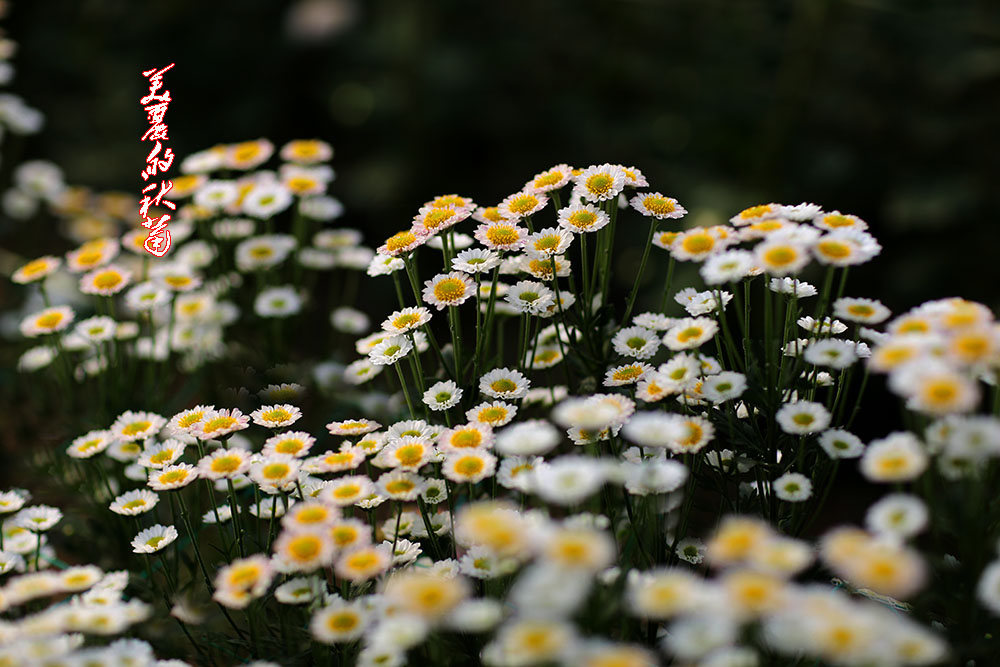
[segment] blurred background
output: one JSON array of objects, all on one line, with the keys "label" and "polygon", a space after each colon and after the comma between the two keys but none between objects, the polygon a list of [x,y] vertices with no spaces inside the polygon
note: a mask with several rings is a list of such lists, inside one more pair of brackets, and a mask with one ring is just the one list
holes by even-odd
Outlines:
[{"label": "blurred background", "polygon": [[[46,129],[29,140],[20,159],[49,158],[65,169],[67,182],[137,193],[146,121],[137,101],[145,92],[141,70],[177,62],[167,79],[174,101],[168,113],[170,144],[179,156],[219,143],[266,137],[280,144],[291,138],[319,137],[333,142],[338,179],[332,190],[349,209],[344,224],[362,228],[370,246],[407,224],[419,205],[437,193],[459,192],[489,206],[518,189],[535,173],[560,161],[580,165],[606,161],[638,166],[654,187],[681,200],[699,225],[721,220],[754,203],[811,201],[865,218],[886,249],[878,261],[853,273],[849,293],[876,295],[897,311],[931,298],[961,294],[1000,309],[1000,264],[996,258],[1000,145],[1000,5],[992,0],[640,0],[497,2],[377,0],[217,1],[50,0],[12,3],[4,26],[19,44],[13,90],[47,115]],[[620,243],[621,261],[630,267],[646,231],[640,224],[632,244]],[[24,238],[8,236],[0,242],[26,252]]]}]

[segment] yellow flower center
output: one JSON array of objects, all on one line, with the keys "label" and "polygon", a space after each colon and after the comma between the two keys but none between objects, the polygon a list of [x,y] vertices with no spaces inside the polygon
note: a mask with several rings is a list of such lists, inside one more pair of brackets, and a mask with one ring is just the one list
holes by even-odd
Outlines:
[{"label": "yellow flower center", "polygon": [[586,189],[592,194],[600,196],[606,195],[610,193],[614,184],[614,180],[609,174],[603,173],[599,173],[589,176],[585,183]]},{"label": "yellow flower center", "polygon": [[625,381],[637,379],[639,377],[643,374],[643,368],[636,366],[627,366],[616,370],[613,374],[613,378],[618,381]]},{"label": "yellow flower center", "polygon": [[947,405],[954,401],[957,396],[958,392],[954,382],[947,380],[940,380],[929,383],[924,389],[924,395],[928,402],[935,405]]},{"label": "yellow flower center", "polygon": [[137,509],[143,507],[148,503],[143,499],[136,499],[123,504],[121,508],[130,510]]},{"label": "yellow flower center", "polygon": [[[703,333],[702,327],[692,326],[686,328],[678,333],[677,340],[682,343],[686,343],[701,336]],[[685,369],[677,369],[682,372],[682,376],[687,373]]]},{"label": "yellow flower center", "polygon": [[517,384],[513,381],[505,378],[501,378],[492,382],[489,388],[498,393],[507,393],[517,391]]},{"label": "yellow flower center", "polygon": [[184,469],[174,470],[160,475],[159,478],[160,483],[167,485],[172,484],[179,483],[185,480],[188,476],[188,471]]},{"label": "yellow flower center", "polygon": [[562,179],[563,175],[560,171],[553,171],[541,175],[534,180],[533,187],[537,188],[541,188],[554,185]]},{"label": "yellow flower center", "polygon": [[510,245],[516,243],[520,237],[518,232],[513,227],[507,226],[495,226],[488,229],[486,234],[487,239],[493,244],[499,246]]},{"label": "yellow flower center", "polygon": [[99,274],[94,278],[93,283],[94,286],[100,289],[110,289],[115,287],[121,283],[123,279],[121,275],[113,271],[107,271]]},{"label": "yellow flower center", "polygon": [[584,210],[574,212],[568,216],[567,221],[574,227],[578,229],[588,229],[596,223],[598,217],[594,212]]},{"label": "yellow flower center", "polygon": [[289,545],[289,553],[296,559],[302,561],[308,561],[317,557],[321,550],[321,544],[320,539],[314,536],[309,535],[307,536],[301,536],[293,540]]},{"label": "yellow flower center", "polygon": [[756,205],[743,210],[739,215],[741,219],[746,220],[760,217],[768,214],[772,211],[772,207],[769,205]]},{"label": "yellow flower center", "polygon": [[47,313],[40,316],[36,319],[36,326],[43,329],[51,329],[59,325],[63,319],[64,315],[60,312],[53,312],[51,313]]},{"label": "yellow flower center", "polygon": [[693,254],[699,254],[709,252],[714,247],[715,243],[714,238],[707,234],[699,234],[685,237],[682,243],[684,250]]},{"label": "yellow flower center", "polygon": [[335,489],[333,492],[334,497],[341,499],[347,499],[355,496],[360,493],[360,486],[356,484],[343,484]]},{"label": "yellow flower center", "polygon": [[427,213],[423,218],[423,226],[429,230],[436,229],[445,223],[454,216],[456,212],[452,209],[444,208],[437,208]]},{"label": "yellow flower center", "polygon": [[441,301],[446,303],[455,301],[464,296],[466,290],[466,286],[464,282],[455,278],[447,278],[437,283],[434,287],[434,293],[436,298]]},{"label": "yellow flower center", "polygon": [[690,421],[685,424],[688,430],[687,437],[681,440],[681,444],[691,446],[700,442],[703,436],[703,430],[701,426],[695,422]]},{"label": "yellow flower center", "polygon": [[290,438],[281,441],[276,444],[275,449],[278,453],[287,454],[295,454],[302,450],[306,443],[298,439]]},{"label": "yellow flower center", "polygon": [[234,568],[229,575],[229,582],[233,587],[246,589],[252,587],[259,577],[260,571],[258,567],[254,565],[245,565]]},{"label": "yellow flower center", "polygon": [[349,558],[346,563],[349,568],[359,570],[364,570],[372,567],[378,563],[378,559],[373,553],[367,552],[363,552],[354,555]]},{"label": "yellow flower center", "polygon": [[409,313],[398,316],[393,322],[394,328],[402,329],[410,327],[418,323],[420,319],[419,315],[415,313]]},{"label": "yellow flower center", "polygon": [[273,254],[273,249],[267,246],[258,246],[251,248],[250,253],[251,256],[257,259],[265,259],[271,257]]},{"label": "yellow flower center", "polygon": [[852,304],[847,309],[848,312],[853,315],[859,317],[867,317],[873,315],[875,311],[873,307],[865,304]]},{"label": "yellow flower center", "polygon": [[204,411],[199,411],[190,413],[179,418],[177,423],[180,428],[188,428],[200,421],[204,415]]},{"label": "yellow flower center", "polygon": [[335,466],[337,465],[349,463],[353,456],[348,452],[338,452],[328,455],[324,460],[326,464]]},{"label": "yellow flower center", "polygon": [[469,457],[464,457],[455,462],[454,469],[459,475],[470,477],[478,474],[484,469],[485,464],[479,457]]},{"label": "yellow flower center", "polygon": [[674,202],[667,198],[650,195],[644,198],[642,202],[644,208],[652,213],[656,215],[663,215],[671,213],[675,210]]},{"label": "yellow flower center", "polygon": [[151,427],[151,422],[146,420],[141,420],[139,421],[133,422],[125,426],[122,431],[122,434],[126,436],[133,436],[144,432]]},{"label": "yellow flower center", "polygon": [[419,464],[423,458],[425,451],[425,447],[420,444],[412,444],[398,448],[395,453],[395,456],[402,466],[411,466]]},{"label": "yellow flower center", "polygon": [[398,495],[407,493],[413,490],[415,487],[414,483],[410,480],[406,479],[401,479],[392,481],[386,484],[386,491],[392,494]]},{"label": "yellow flower center", "polygon": [[539,202],[538,198],[535,195],[528,194],[517,197],[509,203],[509,209],[513,212],[520,215],[524,215],[528,213],[538,206]]},{"label": "yellow flower center", "polygon": [[264,477],[271,480],[280,479],[288,475],[290,471],[290,467],[284,463],[273,463],[263,467],[261,472]]},{"label": "yellow flower center", "polygon": [[277,408],[264,412],[261,416],[264,421],[277,423],[286,421],[292,418],[292,414],[287,410],[283,408]]},{"label": "yellow flower center", "polygon": [[165,540],[165,536],[155,536],[147,540],[145,544],[150,547],[155,549],[161,542]]},{"label": "yellow flower center", "polygon": [[207,422],[203,425],[203,432],[207,433],[211,433],[229,428],[237,423],[237,418],[230,416],[219,416]]},{"label": "yellow flower center", "polygon": [[174,454],[174,450],[167,449],[169,450],[163,450],[155,454],[150,458],[150,462],[156,464],[160,464],[168,462],[173,458]]},{"label": "yellow flower center", "polygon": [[103,254],[100,250],[84,251],[76,257],[78,265],[85,267],[97,264],[103,258]]},{"label": "yellow flower center", "polygon": [[500,213],[498,207],[489,207],[482,210],[481,214],[482,218],[491,222],[499,222],[505,219]]},{"label": "yellow flower center", "polygon": [[327,622],[328,627],[331,631],[338,632],[349,632],[358,626],[359,622],[358,616],[354,612],[345,611],[330,616]]},{"label": "yellow flower center", "polygon": [[796,424],[802,426],[807,426],[813,423],[815,420],[814,416],[808,413],[800,413],[792,416],[792,421]]},{"label": "yellow flower center", "polygon": [[36,259],[25,265],[21,270],[26,277],[31,277],[43,272],[47,269],[49,265],[47,261],[43,259]]},{"label": "yellow flower center", "polygon": [[212,460],[211,465],[211,471],[218,473],[231,473],[235,471],[239,468],[241,461],[239,457],[231,455],[222,456]]},{"label": "yellow flower center", "polygon": [[843,259],[851,256],[851,248],[847,243],[836,241],[825,241],[818,244],[817,248],[821,254],[832,259]]},{"label": "yellow flower center", "polygon": [[559,236],[547,236],[536,241],[534,245],[535,249],[540,252],[551,251],[557,249],[560,241]]},{"label": "yellow flower center", "polygon": [[777,267],[783,267],[792,263],[798,258],[798,254],[793,248],[786,246],[779,246],[769,249],[764,255],[764,259],[767,264]]},{"label": "yellow flower center", "polygon": [[487,423],[492,423],[501,421],[507,417],[507,410],[501,407],[491,406],[480,411],[478,417],[480,422]]},{"label": "yellow flower center", "polygon": [[635,336],[630,338],[626,341],[626,345],[631,349],[636,350],[641,349],[647,343],[646,339],[638,336]]},{"label": "yellow flower center", "polygon": [[854,220],[844,215],[826,215],[823,219],[824,223],[829,227],[837,228],[846,227],[851,227],[855,225]]},{"label": "yellow flower center", "polygon": [[386,240],[386,248],[390,253],[399,252],[416,241],[416,235],[410,231],[401,231]]},{"label": "yellow flower center", "polygon": [[334,541],[339,547],[343,547],[353,543],[358,539],[358,533],[356,529],[348,525],[349,526],[336,526],[331,532],[331,536]]},{"label": "yellow flower center", "polygon": [[167,276],[164,280],[165,283],[170,286],[176,288],[184,287],[192,283],[192,279],[188,276],[175,275],[171,276]]}]

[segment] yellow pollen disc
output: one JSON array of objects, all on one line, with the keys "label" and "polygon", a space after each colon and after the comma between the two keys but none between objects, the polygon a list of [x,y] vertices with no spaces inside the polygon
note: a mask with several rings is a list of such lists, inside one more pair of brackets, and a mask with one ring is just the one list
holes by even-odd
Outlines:
[{"label": "yellow pollen disc", "polygon": [[359,621],[356,615],[350,612],[342,612],[331,616],[328,620],[328,625],[329,629],[338,632],[348,632],[357,627]]},{"label": "yellow pollen disc", "polygon": [[299,523],[306,523],[304,524],[322,522],[328,518],[329,514],[323,507],[310,507],[299,512],[296,517]]},{"label": "yellow pollen disc", "polygon": [[854,221],[849,217],[842,215],[827,215],[822,219],[827,226],[837,228],[854,226]]},{"label": "yellow pollen disc", "polygon": [[170,461],[172,458],[174,453],[173,450],[164,450],[157,453],[150,458],[151,463],[164,463]]},{"label": "yellow pollen disc", "polygon": [[772,208],[770,205],[755,205],[744,210],[739,214],[740,218],[745,220],[760,217],[771,212]]},{"label": "yellow pollen disc", "polygon": [[399,316],[393,322],[394,327],[401,329],[412,326],[419,322],[419,315],[412,313]]},{"label": "yellow pollen disc", "polygon": [[490,423],[503,420],[507,416],[507,411],[500,407],[490,407],[482,410],[478,416],[480,421],[486,423]]},{"label": "yellow pollen disc", "polygon": [[499,222],[505,219],[500,213],[498,207],[488,207],[481,212],[482,218],[491,222]]},{"label": "yellow pollen disc", "polygon": [[518,232],[510,226],[497,226],[490,229],[485,233],[490,242],[499,246],[512,244],[517,242],[519,238]]},{"label": "yellow pollen disc", "polygon": [[498,379],[491,383],[490,388],[497,393],[505,393],[517,391],[517,384],[509,379]]},{"label": "yellow pollen disc", "polygon": [[855,304],[848,307],[847,311],[855,316],[862,317],[872,316],[875,312],[873,307],[863,304]]},{"label": "yellow pollen disc", "polygon": [[536,250],[540,251],[549,251],[554,250],[558,247],[560,238],[553,236],[538,239],[534,245]]},{"label": "yellow pollen disc", "polygon": [[275,451],[285,454],[296,454],[304,447],[304,443],[300,440],[294,439],[286,439],[288,440],[283,440],[276,444]]},{"label": "yellow pollen disc", "polygon": [[470,428],[469,430],[459,431],[453,434],[450,440],[451,447],[459,448],[474,448],[480,446],[482,440],[482,436],[479,431]]},{"label": "yellow pollen disc", "polygon": [[410,231],[402,231],[387,239],[386,243],[386,247],[389,252],[396,252],[400,251],[416,241],[416,237],[414,233]]},{"label": "yellow pollen disc", "polygon": [[711,250],[715,244],[714,238],[706,234],[701,234],[685,237],[682,243],[683,248],[688,252],[694,254],[698,254],[707,252]]},{"label": "yellow pollen disc", "polygon": [[146,543],[146,545],[152,548],[156,548],[165,538],[164,536],[156,536],[149,539]]},{"label": "yellow pollen disc", "polygon": [[300,193],[308,191],[318,186],[318,182],[314,179],[299,176],[290,179],[286,182],[286,186],[293,192]]},{"label": "yellow pollen disc", "polygon": [[290,471],[289,466],[283,463],[274,463],[263,467],[262,472],[263,476],[269,479],[279,479],[287,475]]},{"label": "yellow pollen disc", "polygon": [[815,419],[811,414],[805,413],[801,413],[793,416],[792,419],[793,422],[801,426],[807,426],[813,423]]},{"label": "yellow pollen disc", "polygon": [[130,509],[128,510],[137,509],[143,507],[148,503],[143,499],[137,499],[123,504],[122,507],[124,509]]},{"label": "yellow pollen disc", "polygon": [[334,496],[341,499],[346,499],[357,495],[360,491],[360,487],[355,484],[345,484],[336,488],[333,493]]},{"label": "yellow pollen disc", "polygon": [[533,183],[533,187],[539,188],[554,185],[562,178],[562,173],[557,171],[553,172],[549,172],[538,177]]},{"label": "yellow pollen disc", "polygon": [[159,481],[163,484],[174,484],[183,481],[187,478],[188,474],[186,470],[175,470],[163,474],[159,476]]},{"label": "yellow pollen disc", "polygon": [[693,445],[699,443],[703,435],[703,430],[701,426],[693,422],[687,422],[686,426],[688,429],[688,436],[682,440],[682,444]]},{"label": "yellow pollen disc", "polygon": [[350,526],[336,526],[331,532],[331,537],[337,545],[342,547],[351,544],[357,540],[358,534],[354,528]]},{"label": "yellow pollen disc", "polygon": [[928,323],[922,320],[909,320],[901,325],[898,330],[899,333],[925,333],[929,331],[930,327]]},{"label": "yellow pollen disc", "polygon": [[454,463],[454,470],[459,474],[463,476],[472,476],[481,472],[485,465],[481,459],[474,457],[463,457]]},{"label": "yellow pollen disc", "polygon": [[785,246],[780,246],[771,249],[766,252],[764,256],[765,261],[770,265],[780,267],[788,265],[795,261],[798,257],[798,253],[792,248]]},{"label": "yellow pollen disc", "polygon": [[404,479],[402,480],[397,480],[390,482],[386,485],[386,489],[389,493],[398,494],[406,493],[413,490],[414,486],[414,482]]},{"label": "yellow pollen disc", "polygon": [[586,189],[591,193],[599,196],[608,194],[611,190],[615,181],[609,174],[600,173],[589,177],[585,183]]},{"label": "yellow pollen disc", "polygon": [[632,366],[629,366],[616,370],[613,374],[614,379],[620,381],[636,379],[642,375],[643,371],[642,367]]},{"label": "yellow pollen disc", "polygon": [[97,264],[103,257],[103,252],[94,250],[96,251],[92,251],[84,252],[77,256],[77,263],[81,266],[91,266]]},{"label": "yellow pollen disc", "polygon": [[675,210],[675,204],[669,199],[664,197],[648,196],[644,198],[642,203],[645,208],[653,214],[662,215],[670,213]]},{"label": "yellow pollen disc", "polygon": [[430,230],[434,230],[445,223],[455,215],[455,210],[444,208],[439,208],[427,213],[423,218],[423,223],[424,227]]},{"label": "yellow pollen disc", "polygon": [[515,213],[523,215],[530,211],[538,205],[539,201],[534,195],[524,195],[513,200],[509,205],[510,210]]},{"label": "yellow pollen disc", "polygon": [[[191,278],[187,276],[168,276],[163,280],[170,286],[176,288],[187,286],[191,283]],[[268,254],[270,254],[270,250],[268,248]]]},{"label": "yellow pollen disc", "polygon": [[151,422],[143,420],[141,421],[134,422],[125,426],[122,431],[123,435],[128,436],[136,435],[146,431],[151,427]]},{"label": "yellow pollen disc", "polygon": [[930,383],[924,390],[924,394],[928,401],[935,404],[948,404],[956,398],[958,392],[954,383],[944,380]]},{"label": "yellow pollen disc", "polygon": [[25,265],[21,270],[27,277],[30,277],[43,272],[48,266],[48,262],[41,259],[37,259]]},{"label": "yellow pollen disc", "polygon": [[[703,333],[703,328],[691,326],[678,333],[677,340],[682,343],[685,343],[693,339],[700,337]],[[680,372],[684,375],[687,372],[681,368],[674,372]]]},{"label": "yellow pollen disc", "polygon": [[221,416],[213,419],[203,425],[203,430],[205,433],[209,433],[228,428],[237,423],[236,417],[228,416]]},{"label": "yellow pollen disc", "polygon": [[353,569],[363,570],[371,567],[377,564],[378,561],[375,555],[367,552],[364,552],[350,557],[347,561],[347,566]]},{"label": "yellow pollen disc", "polygon": [[39,328],[48,329],[56,327],[63,319],[63,314],[59,312],[54,312],[42,315],[36,319],[35,323]]},{"label": "yellow pollen disc", "polygon": [[290,412],[281,408],[266,411],[261,415],[263,420],[270,422],[279,422],[291,419],[292,416]]},{"label": "yellow pollen disc", "polygon": [[204,411],[201,411],[188,414],[178,419],[178,426],[182,428],[187,428],[200,421],[204,415]]},{"label": "yellow pollen disc", "polygon": [[434,291],[435,297],[444,302],[449,302],[454,301],[462,297],[465,293],[466,287],[464,282],[457,279],[450,278],[438,282],[434,287]]},{"label": "yellow pollen disc", "polygon": [[257,566],[251,565],[246,565],[234,569],[229,576],[229,581],[232,586],[240,588],[249,588],[259,577],[259,570]]},{"label": "yellow pollen disc", "polygon": [[241,461],[237,456],[224,456],[212,460],[211,465],[212,472],[223,473],[231,473],[238,469]]},{"label": "yellow pollen disc", "polygon": [[338,452],[327,456],[324,460],[328,465],[336,465],[349,463],[352,457],[351,453],[344,453]]},{"label": "yellow pollen disc", "polygon": [[415,444],[401,447],[395,451],[395,456],[402,465],[409,466],[418,464],[422,460],[425,449],[422,445]]},{"label": "yellow pollen disc", "polygon": [[273,251],[270,247],[266,246],[259,246],[253,247],[250,251],[250,255],[258,259],[264,259],[269,257],[273,255]]},{"label": "yellow pollen disc", "polygon": [[597,215],[591,211],[576,211],[568,217],[568,222],[573,226],[579,229],[588,229],[596,223],[597,219]]},{"label": "yellow pollen disc", "polygon": [[833,259],[843,259],[851,255],[851,247],[845,243],[833,241],[825,241],[818,244],[817,248],[821,254]]}]

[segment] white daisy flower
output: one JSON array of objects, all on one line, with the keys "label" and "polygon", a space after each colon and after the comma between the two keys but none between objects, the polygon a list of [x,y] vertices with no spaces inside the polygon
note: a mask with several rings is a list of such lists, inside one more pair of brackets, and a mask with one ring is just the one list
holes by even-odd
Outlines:
[{"label": "white daisy flower", "polygon": [[754,256],[750,251],[736,249],[734,250],[727,250],[707,258],[698,271],[707,285],[716,285],[731,282],[737,282],[748,276],[756,267]]},{"label": "white daisy flower", "polygon": [[836,369],[845,369],[857,361],[858,357],[856,350],[857,344],[853,342],[833,338],[813,341],[808,344],[803,353],[803,359],[813,365],[825,366]]},{"label": "white daisy flower", "polygon": [[612,345],[616,353],[628,357],[643,360],[649,359],[655,355],[660,345],[660,337],[654,332],[639,326],[633,326],[620,329],[612,339]]},{"label": "white daisy flower", "polygon": [[500,265],[501,258],[494,251],[483,249],[473,249],[469,248],[460,252],[452,259],[452,269],[470,274],[476,274],[490,271]]},{"label": "white daisy flower", "polygon": [[554,294],[552,290],[539,282],[529,281],[520,281],[511,287],[504,298],[509,303],[521,313],[529,314],[539,314],[554,303]]},{"label": "white daisy flower", "polygon": [[280,318],[285,318],[300,312],[303,302],[296,289],[292,285],[266,288],[257,295],[254,302],[254,311],[258,316],[269,318],[273,317]]},{"label": "white daisy flower", "polygon": [[805,298],[815,296],[818,292],[815,286],[807,282],[795,278],[787,277],[782,278],[772,278],[769,283],[769,288],[771,291],[783,294],[793,294],[798,298]]},{"label": "white daisy flower", "polygon": [[176,540],[178,536],[178,532],[174,526],[165,526],[160,524],[156,524],[139,532],[131,542],[134,553],[148,554],[158,552]]},{"label": "white daisy flower", "polygon": [[592,204],[576,204],[561,209],[558,213],[558,222],[561,227],[572,233],[588,233],[600,230],[610,222],[608,214]]},{"label": "white daisy flower", "polygon": [[480,392],[489,397],[509,400],[523,398],[530,387],[530,381],[518,371],[505,368],[499,368],[490,371],[480,378],[479,386]]},{"label": "white daisy flower", "polygon": [[599,202],[616,198],[624,189],[626,178],[623,168],[618,165],[602,164],[589,166],[574,178],[575,186],[573,191],[590,202]]},{"label": "white daisy flower", "polygon": [[904,540],[912,537],[921,532],[928,524],[929,512],[927,507],[922,500],[915,496],[897,493],[885,496],[869,508],[865,519],[866,525],[871,532],[875,534]]},{"label": "white daisy flower", "polygon": [[413,345],[409,337],[402,335],[393,335],[388,337],[376,345],[369,353],[369,359],[371,363],[377,366],[383,366],[395,364],[400,359],[405,356],[413,349]]},{"label": "white daisy flower", "polygon": [[440,411],[447,410],[457,405],[463,395],[463,391],[452,381],[442,381],[435,384],[428,388],[423,395],[423,402],[434,411]]},{"label": "white daisy flower", "polygon": [[879,301],[872,299],[845,297],[833,301],[833,316],[843,320],[867,324],[877,324],[883,322],[891,315],[891,311]]},{"label": "white daisy flower", "polygon": [[772,481],[772,485],[775,494],[779,499],[788,502],[802,502],[808,500],[812,494],[812,484],[808,477],[799,473],[789,472]]},{"label": "white daisy flower", "polygon": [[652,217],[658,220],[681,218],[687,213],[686,209],[677,202],[677,200],[657,192],[637,193],[628,203],[643,216]]},{"label": "white daisy flower", "polygon": [[786,433],[798,435],[820,432],[827,428],[830,424],[831,416],[823,404],[809,401],[798,401],[784,404],[776,413],[775,418],[782,430]]},{"label": "white daisy flower", "polygon": [[929,457],[923,444],[910,432],[895,432],[884,438],[876,440],[870,443],[862,456],[860,465],[862,474],[869,480],[877,482],[893,482],[910,481],[920,476],[928,465]]},{"label": "white daisy flower", "polygon": [[496,450],[504,455],[515,456],[533,456],[547,453],[555,448],[562,439],[560,432],[549,422],[537,419],[520,422],[503,429],[496,434]]},{"label": "white daisy flower", "polygon": [[664,335],[663,342],[669,349],[676,351],[698,348],[718,333],[718,324],[714,319],[701,317],[699,318],[685,318],[677,321]]},{"label": "white daisy flower", "polygon": [[820,445],[829,457],[833,459],[848,458],[858,458],[863,454],[865,447],[864,443],[855,435],[843,429],[830,429],[823,432],[818,439]]},{"label": "white daisy flower", "polygon": [[261,219],[268,219],[288,208],[295,201],[291,192],[285,185],[276,182],[272,183],[257,184],[243,199],[241,207],[244,214]]}]

